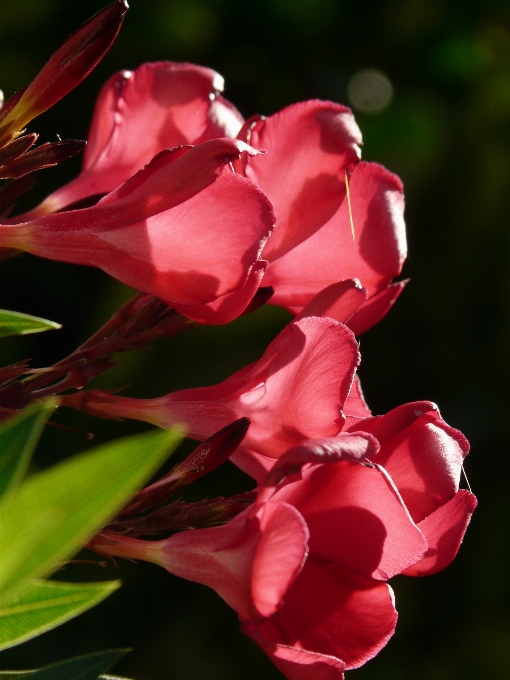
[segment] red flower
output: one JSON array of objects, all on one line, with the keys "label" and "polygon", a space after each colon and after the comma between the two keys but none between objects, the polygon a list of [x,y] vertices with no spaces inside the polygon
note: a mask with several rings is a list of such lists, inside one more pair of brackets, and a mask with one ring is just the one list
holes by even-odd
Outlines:
[{"label": "red flower", "polygon": [[412,518],[427,539],[428,549],[421,561],[405,571],[406,575],[421,576],[433,574],[445,568],[455,556],[467,526],[471,514],[476,506],[476,498],[467,490],[458,490],[463,461],[469,450],[469,443],[461,432],[449,426],[442,420],[436,405],[429,402],[415,402],[397,407],[385,415],[351,420],[346,430],[369,432],[376,436],[381,445],[379,453],[371,458],[372,462],[383,467],[392,478]]},{"label": "red flower", "polygon": [[339,322],[329,318],[310,317],[295,321],[285,328],[268,347],[260,360],[234,374],[218,385],[207,387],[181,390],[156,399],[134,399],[93,391],[64,396],[63,403],[101,417],[126,417],[145,421],[163,427],[170,427],[176,423],[184,424],[191,438],[204,440],[231,422],[243,416],[250,417],[251,425],[241,449],[235,453],[232,460],[255,478],[261,481],[276,458],[293,446],[308,438],[330,437],[340,433],[345,419],[341,410],[349,392],[359,358],[358,346],[351,331]]},{"label": "red flower", "polygon": [[276,612],[290,584],[300,571],[307,553],[308,530],[302,517],[296,509],[284,503],[267,503],[256,508],[250,507],[223,526],[179,532],[164,540],[151,542],[128,537],[111,532],[103,532],[93,539],[89,547],[101,553],[150,561],[162,566],[175,575],[207,585],[215,590],[239,615],[241,619],[260,622]]},{"label": "red flower", "polygon": [[219,94],[223,88],[223,78],[213,70],[185,63],[159,62],[144,64],[134,71],[122,71],[111,77],[104,85],[97,100],[88,137],[88,144],[84,155],[83,168],[79,176],[52,194],[37,208],[27,215],[31,218],[57,211],[94,196],[100,196],[110,192],[139,171],[163,150],[184,145],[194,145],[220,137],[235,137],[243,124],[243,119],[236,109]]},{"label": "red flower", "polygon": [[271,303],[282,305],[297,314],[322,289],[341,280],[358,279],[361,283],[358,313],[348,322],[356,333],[362,332],[378,321],[388,310],[402,290],[403,284],[391,284],[391,280],[400,273],[406,254],[402,185],[398,178],[376,163],[359,163],[361,134],[348,108],[337,104],[314,100],[293,105],[266,119],[251,118],[240,131],[243,121],[236,109],[220,95],[224,80],[214,71],[193,65],[162,62],[143,65],[133,72],[122,72],[112,77],[104,86],[96,106],[82,172],[77,178],[51,195],[36,209],[15,221],[32,219],[63,208],[78,207],[82,201],[92,200],[113,190],[140,169],[162,150],[184,144],[196,144],[218,137],[235,136],[268,153],[263,156],[234,161],[235,171],[253,180],[273,202],[277,217],[275,230],[262,255],[269,263],[263,285],[274,286],[275,294]]},{"label": "red flower", "polygon": [[266,263],[260,259],[261,250],[271,231],[274,219],[270,202],[251,181],[231,172],[230,162],[244,153],[257,153],[241,142],[219,138],[199,145],[161,153],[147,166],[91,207],[46,215],[24,223],[0,225],[0,246],[19,249],[52,259],[99,267],[128,285],[159,297],[186,316],[206,323],[224,323],[237,317],[244,309],[258,288]]},{"label": "red flower", "polygon": [[[468,447],[462,435],[445,424],[431,407],[425,402],[405,405],[369,422],[361,420],[356,427],[376,434],[381,449],[369,455],[371,466],[342,461],[308,467],[300,479],[284,486],[272,496],[272,501],[287,503],[297,508],[305,519],[310,532],[309,555],[304,568],[287,592],[277,616],[269,617],[262,625],[246,622],[242,629],[258,643],[290,680],[331,680],[342,677],[340,670],[358,667],[374,656],[392,635],[397,619],[391,589],[383,581],[395,574],[428,575],[446,567],[455,556],[477,501],[469,491],[458,489],[461,464]],[[284,455],[274,467],[289,468],[285,458],[306,460],[314,461],[314,449],[332,449],[332,443],[322,442],[314,447],[310,442]],[[273,469],[268,479],[275,476]]]},{"label": "red flower", "polygon": [[[399,407],[385,416],[365,421],[379,436],[358,430],[325,440],[308,440],[284,453],[269,472],[255,504],[222,527],[180,532],[163,541],[149,542],[107,532],[95,538],[91,546],[102,553],[154,561],[175,574],[214,588],[239,614],[243,630],[259,644],[289,680],[341,680],[344,670],[358,667],[377,654],[393,634],[397,618],[392,591],[385,581],[397,574],[426,575],[446,566],[454,558],[477,501],[469,491],[458,491],[458,475],[467,444],[461,434],[446,425],[426,402]],[[400,486],[377,461],[384,461],[395,470]]]},{"label": "red flower", "polygon": [[243,161],[236,166],[261,187],[275,205],[277,223],[273,234],[264,251],[264,256],[270,263],[263,284],[275,287],[275,294],[271,302],[284,306],[297,314],[320,290],[342,279],[358,278],[371,302],[364,305],[364,317],[359,329],[365,330],[383,316],[401,291],[401,286],[389,287],[391,280],[400,273],[407,252],[403,211],[403,190],[400,179],[378,164],[359,162],[361,134],[348,108],[334,103],[314,100],[290,106],[266,119],[250,119],[238,136],[256,147],[268,150],[261,164],[256,159]]}]

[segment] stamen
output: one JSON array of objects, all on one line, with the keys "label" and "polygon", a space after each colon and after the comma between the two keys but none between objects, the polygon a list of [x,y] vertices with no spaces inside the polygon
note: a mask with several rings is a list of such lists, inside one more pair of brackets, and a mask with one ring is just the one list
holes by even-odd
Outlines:
[{"label": "stamen", "polygon": [[349,182],[348,175],[346,171],[344,171],[346,190],[347,199],[349,215],[350,224],[352,237],[354,242],[356,241],[352,211],[351,201],[350,196]]},{"label": "stamen", "polygon": [[463,476],[467,485],[469,491],[472,493],[472,490],[468,479],[463,465],[461,468]]}]

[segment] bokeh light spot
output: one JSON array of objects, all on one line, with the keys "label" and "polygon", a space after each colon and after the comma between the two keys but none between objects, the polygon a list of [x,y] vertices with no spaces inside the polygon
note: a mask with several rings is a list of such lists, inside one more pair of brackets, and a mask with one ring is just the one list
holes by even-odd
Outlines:
[{"label": "bokeh light spot", "polygon": [[387,76],[379,70],[373,69],[363,69],[354,74],[349,83],[347,93],[350,104],[356,109],[364,113],[377,113],[384,110],[390,103],[393,95],[393,85]]}]

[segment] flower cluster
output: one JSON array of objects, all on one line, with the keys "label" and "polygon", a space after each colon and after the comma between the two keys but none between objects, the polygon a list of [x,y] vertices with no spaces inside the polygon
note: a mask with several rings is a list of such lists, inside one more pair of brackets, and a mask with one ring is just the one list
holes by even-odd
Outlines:
[{"label": "flower cluster", "polygon": [[[72,356],[39,373],[20,365],[0,370],[0,407],[15,410],[40,397],[65,392],[60,403],[98,417],[139,419],[164,428],[184,423],[190,438],[203,442],[193,454],[168,475],[142,491],[88,546],[100,554],[150,560],[181,577],[210,586],[238,613],[243,631],[257,642],[289,680],[340,680],[345,670],[358,667],[377,654],[394,632],[397,616],[388,579],[397,574],[425,576],[445,568],[455,557],[477,500],[468,490],[459,490],[461,467],[469,446],[462,434],[445,423],[432,402],[406,403],[381,416],[373,416],[365,403],[356,373],[360,358],[356,337],[386,315],[406,283],[395,281],[407,256],[401,180],[379,164],[360,161],[361,134],[350,111],[342,105],[316,100],[294,104],[267,118],[258,115],[247,120],[222,96],[223,80],[215,71],[187,63],[159,62],[116,74],[104,85],[95,108],[81,173],[28,213],[4,218],[0,227],[1,252],[24,251],[46,258],[97,267],[142,292]],[[93,390],[78,391],[109,366],[112,352],[130,350],[198,324],[225,324],[265,302],[272,293],[268,303],[284,307],[296,317],[269,345],[261,358],[217,385],[180,391],[145,401]],[[25,124],[58,100],[90,71],[114,39],[126,8],[124,2],[115,2],[78,30],[44,68],[30,86],[0,109],[0,171],[13,181],[78,151],[80,144],[29,151],[37,135],[22,135]],[[252,493],[191,504],[169,500],[173,494],[229,458],[256,481]]]}]

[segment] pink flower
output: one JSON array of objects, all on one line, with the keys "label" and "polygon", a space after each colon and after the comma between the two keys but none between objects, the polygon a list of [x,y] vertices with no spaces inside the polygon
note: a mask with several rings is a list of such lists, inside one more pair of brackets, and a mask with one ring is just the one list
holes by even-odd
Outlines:
[{"label": "pink flower", "polygon": [[225,323],[237,317],[245,308],[258,288],[266,264],[259,255],[271,231],[274,219],[270,203],[261,191],[250,181],[232,172],[229,164],[243,153],[257,153],[241,142],[219,138],[196,146],[163,152],[147,166],[91,207],[45,215],[24,223],[0,225],[0,246],[23,250],[47,258],[98,267],[130,286],[159,297],[186,316],[207,323]]},{"label": "pink flower", "polygon": [[342,280],[360,280],[358,311],[348,323],[356,333],[362,332],[382,318],[402,291],[403,283],[391,284],[392,279],[400,273],[406,254],[402,185],[398,178],[378,164],[359,162],[361,134],[349,109],[338,104],[315,100],[295,104],[266,119],[257,117],[245,122],[235,108],[220,95],[224,80],[212,70],[188,64],[160,62],[142,65],[134,71],[117,73],[103,87],[95,109],[82,171],[77,178],[51,195],[35,210],[12,221],[27,220],[65,208],[79,207],[111,191],[138,171],[162,150],[184,144],[197,144],[218,137],[236,137],[268,152],[264,156],[243,158],[233,163],[236,172],[247,177],[259,186],[274,204],[277,218],[275,229],[263,252],[263,259],[270,261],[263,283],[276,289],[271,303],[284,306],[296,315],[322,289]]},{"label": "pink flower", "polygon": [[316,465],[317,451],[332,449],[332,442],[307,442],[281,457],[270,474],[265,484],[278,483],[278,467],[288,474],[308,460],[312,463],[297,480],[284,485],[271,496],[272,502],[284,502],[297,508],[306,521],[310,533],[308,558],[302,571],[290,587],[277,616],[270,617],[261,625],[246,622],[242,629],[258,643],[290,680],[310,680],[319,677],[330,680],[341,677],[341,663],[348,669],[358,667],[376,654],[392,635],[396,622],[392,593],[385,580],[398,573],[425,576],[445,568],[454,559],[476,504],[476,499],[469,491],[458,489],[461,465],[469,446],[461,433],[446,425],[432,405],[425,402],[402,406],[384,416],[359,421],[355,428],[362,437],[372,431],[381,448],[369,454],[370,466],[344,461]]},{"label": "pink flower", "polygon": [[37,208],[27,215],[31,218],[56,211],[110,192],[139,171],[163,150],[184,145],[194,145],[220,137],[236,137],[243,123],[243,119],[236,109],[219,94],[223,88],[223,78],[213,70],[185,63],[159,62],[144,64],[134,71],[121,71],[110,78],[103,87],[97,100],[88,137],[88,144],[84,155],[83,168],[79,176],[53,193]]},{"label": "pink flower", "polygon": [[161,541],[146,541],[132,538],[111,532],[103,532],[93,539],[89,547],[103,554],[146,560],[161,565],[173,574],[211,587],[238,613],[241,619],[261,622],[266,617],[275,613],[290,584],[300,571],[307,553],[308,530],[302,517],[296,509],[284,503],[267,503],[257,508],[250,507],[223,526],[179,532]]},{"label": "pink flower", "polygon": [[[394,633],[397,618],[392,591],[386,581],[396,574],[423,575],[442,569],[454,558],[476,503],[474,495],[458,488],[458,475],[467,444],[461,434],[446,425],[426,402],[404,406],[367,423],[381,438],[364,431],[346,432],[329,439],[308,440],[284,453],[268,473],[254,505],[221,527],[181,532],[161,541],[149,542],[107,532],[96,537],[91,545],[101,553],[155,561],[176,575],[211,586],[239,614],[244,632],[255,640],[289,680],[341,680],[344,670],[358,667],[376,655]],[[395,468],[401,487],[378,461],[384,460]]]},{"label": "pink flower", "polygon": [[[155,399],[134,399],[93,390],[62,396],[62,403],[100,417],[133,418],[167,428],[177,423],[185,424],[190,438],[204,440],[237,418],[250,417],[251,425],[242,445],[231,458],[234,462],[261,483],[274,463],[285,451],[307,439],[333,437],[341,432],[359,430],[378,433],[385,423],[391,422],[401,413],[412,420],[419,414],[430,412],[426,419],[412,426],[420,429],[430,418],[438,420],[434,427],[447,427],[440,418],[435,405],[425,402],[403,406],[387,415],[373,418],[364,401],[359,382],[355,374],[360,358],[357,344],[351,331],[344,325],[330,318],[304,317],[289,324],[270,344],[260,360],[240,370],[218,385],[180,390]],[[467,453],[467,443],[458,432],[463,447]],[[424,432],[429,432],[433,425],[426,425]],[[436,453],[442,449],[439,439]],[[460,471],[454,468],[453,477]]]},{"label": "pink flower", "polygon": [[[265,489],[267,498],[260,497],[260,501],[223,526],[182,532],[160,541],[149,542],[106,531],[94,538],[89,546],[101,554],[148,560],[159,564],[175,575],[207,585],[215,590],[238,614],[242,622],[251,626],[264,626],[268,618],[281,611],[283,599],[302,568],[307,555],[309,531],[300,512],[292,505],[270,499],[275,489]],[[359,460],[377,450],[377,443],[372,435],[357,434],[344,434],[333,442],[328,442],[329,450],[335,460]],[[311,442],[317,456],[318,443]],[[417,530],[416,535],[422,540]]]},{"label": "pink flower", "polygon": [[126,417],[145,421],[163,427],[170,427],[176,423],[184,423],[190,438],[204,440],[239,417],[250,417],[251,425],[242,446],[231,459],[244,470],[261,481],[275,459],[293,446],[309,438],[332,437],[339,433],[345,420],[341,410],[349,392],[359,360],[358,346],[352,332],[342,324],[330,318],[307,317],[293,322],[282,331],[269,346],[259,361],[239,371],[216,386],[181,390],[156,399],[134,399],[93,391],[63,396],[63,403],[99,417]]},{"label": "pink flower", "polygon": [[363,305],[364,313],[360,327],[363,331],[384,315],[401,291],[401,285],[390,286],[391,280],[400,273],[407,252],[403,211],[403,192],[400,180],[381,166],[374,163],[359,162],[361,134],[348,108],[333,103],[314,100],[293,105],[266,119],[249,119],[238,136],[257,148],[267,149],[262,163],[256,159],[239,162],[236,166],[260,186],[273,202],[277,217],[275,230],[264,251],[264,256],[270,263],[263,282],[276,288],[272,303],[284,306],[297,314],[320,290],[340,280],[359,279],[370,302]]}]

